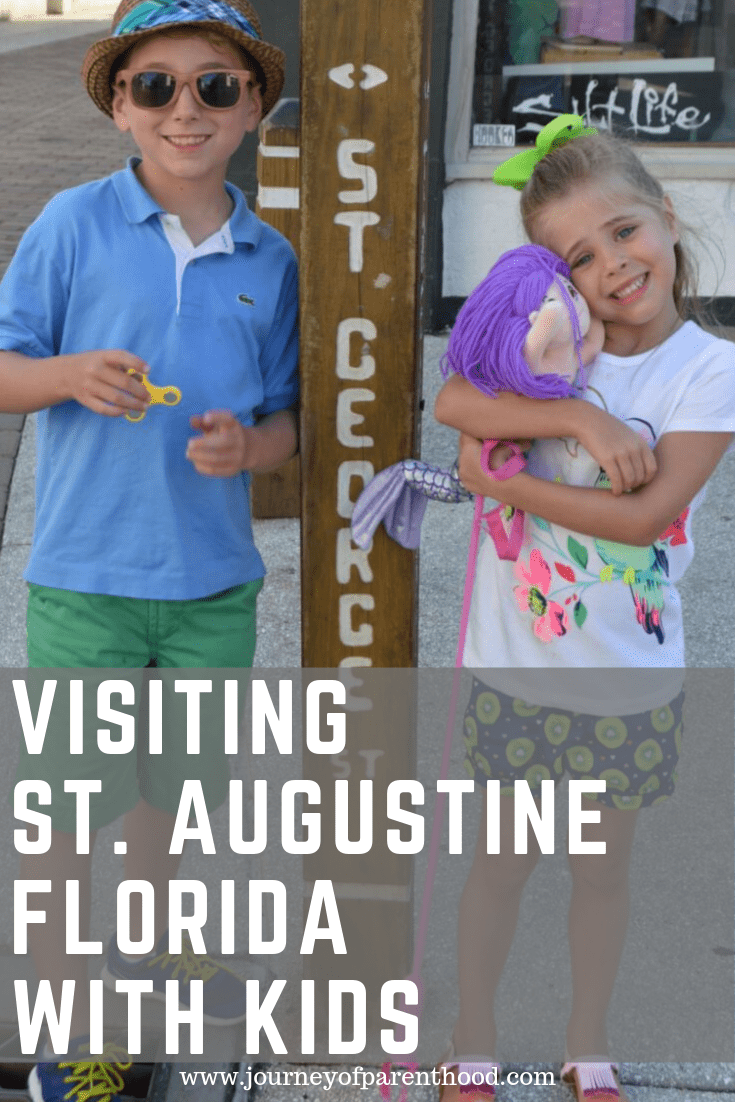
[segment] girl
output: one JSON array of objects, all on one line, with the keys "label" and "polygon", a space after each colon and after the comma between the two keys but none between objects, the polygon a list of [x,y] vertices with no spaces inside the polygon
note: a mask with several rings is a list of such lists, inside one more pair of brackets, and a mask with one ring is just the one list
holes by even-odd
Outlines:
[{"label": "girl", "polygon": [[[629,146],[610,136],[585,134],[544,151],[541,133],[530,178],[502,180],[520,188],[522,221],[529,238],[561,256],[571,268],[572,280],[606,330],[603,351],[590,367],[585,399],[538,400],[511,393],[485,398],[461,375],[452,376],[436,400],[436,418],[460,430],[460,476],[467,489],[526,512],[525,537],[517,562],[499,560],[489,540],[480,552],[463,664],[479,670],[464,722],[469,765],[479,783],[495,777],[511,792],[514,779],[525,778],[538,793],[540,781],[565,772],[608,782],[584,807],[600,812],[599,824],[585,828],[585,841],[605,841],[605,854],[569,857],[573,880],[569,927],[573,990],[565,1072],[579,1096],[610,1102],[622,1093],[607,1049],[606,1014],[624,942],[628,908],[628,868],[637,810],[671,794],[681,721],[682,613],[676,585],[692,558],[691,516],[735,429],[735,348],[685,319],[687,297],[693,297],[692,274],[671,202]],[[460,1014],[447,1063],[456,1068],[463,1060],[491,1064],[495,1051],[494,995],[513,939],[521,894],[539,853],[513,853],[513,800],[501,800],[501,854],[486,854],[484,820],[473,865],[460,902],[459,935]],[[481,463],[482,439],[533,438],[526,471],[496,482]],[[490,469],[501,468],[508,451],[497,447],[489,457]],[[445,1092],[444,1102],[460,1094],[456,1085]],[[587,671],[575,681],[573,667]]]}]

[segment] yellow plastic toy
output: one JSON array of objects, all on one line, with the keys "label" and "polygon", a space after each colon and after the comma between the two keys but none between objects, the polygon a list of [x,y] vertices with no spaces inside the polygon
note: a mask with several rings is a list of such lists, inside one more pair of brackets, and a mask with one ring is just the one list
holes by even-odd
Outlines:
[{"label": "yellow plastic toy", "polygon": [[[171,406],[178,404],[182,397],[181,391],[176,386],[167,386],[159,387],[153,384],[146,375],[140,373],[131,368],[127,372],[132,375],[146,388],[150,396],[150,405],[159,404]],[[135,423],[141,421],[147,413],[147,408],[137,412],[131,412],[124,414],[127,420]]]}]

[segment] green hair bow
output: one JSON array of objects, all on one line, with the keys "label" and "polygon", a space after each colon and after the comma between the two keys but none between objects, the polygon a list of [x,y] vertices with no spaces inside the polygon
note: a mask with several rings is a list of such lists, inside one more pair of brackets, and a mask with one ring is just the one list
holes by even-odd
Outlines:
[{"label": "green hair bow", "polygon": [[535,167],[542,158],[553,149],[575,138],[598,134],[594,127],[585,127],[582,117],[571,114],[562,114],[546,125],[537,136],[534,148],[528,149],[512,157],[496,168],[493,175],[494,182],[500,185],[512,186],[521,191],[530,178]]}]

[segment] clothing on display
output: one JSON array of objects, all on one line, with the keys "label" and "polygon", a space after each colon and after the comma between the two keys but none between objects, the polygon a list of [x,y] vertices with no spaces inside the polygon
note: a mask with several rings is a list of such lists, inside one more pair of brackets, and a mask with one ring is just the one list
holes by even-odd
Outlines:
[{"label": "clothing on display", "polygon": [[[631,42],[635,36],[635,0],[571,0],[561,6],[561,33],[563,38],[571,38],[582,36],[614,42]],[[691,2],[696,4],[696,0],[682,0],[682,2]],[[680,0],[671,0],[674,4]]]}]

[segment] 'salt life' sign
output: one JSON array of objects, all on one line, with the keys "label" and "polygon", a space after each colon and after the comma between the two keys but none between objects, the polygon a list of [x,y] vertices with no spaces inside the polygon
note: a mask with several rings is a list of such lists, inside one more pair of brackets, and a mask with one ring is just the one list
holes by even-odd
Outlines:
[{"label": "'salt life' sign", "polygon": [[646,141],[683,142],[716,140],[727,110],[724,95],[723,74],[712,72],[654,73],[620,74],[601,75],[512,77],[508,79],[502,112],[502,121],[516,126],[518,144],[534,141],[537,134],[551,119],[568,112],[583,115],[587,124],[628,137]]}]

